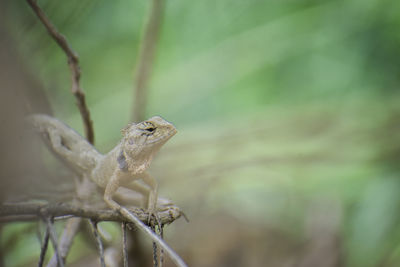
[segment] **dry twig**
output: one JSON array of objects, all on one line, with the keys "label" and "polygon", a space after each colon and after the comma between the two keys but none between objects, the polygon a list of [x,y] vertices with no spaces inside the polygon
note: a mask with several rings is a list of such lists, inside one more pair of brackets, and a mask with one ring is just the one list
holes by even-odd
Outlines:
[{"label": "dry twig", "polygon": [[[164,262],[164,251],[161,247],[160,252],[160,262],[159,266],[162,267]],[[159,233],[161,238],[163,239],[164,237],[164,231],[163,227],[165,226],[160,226],[160,230],[159,228],[160,233]],[[186,220],[186,216],[182,213],[182,214]]]},{"label": "dry twig", "polygon": [[64,35],[61,34],[51,22],[42,9],[38,6],[37,1],[33,0],[26,0],[30,6],[47,30],[50,35],[57,43],[60,47],[65,53],[68,59],[68,64],[70,68],[71,72],[72,83],[71,90],[76,99],[79,110],[84,124],[85,134],[88,141],[92,144],[94,143],[94,136],[93,123],[90,117],[90,113],[85,100],[85,95],[80,85],[80,79],[81,73],[79,63],[79,58],[77,54],[71,47],[67,41]]},{"label": "dry twig", "polygon": [[[180,267],[186,267],[187,265],[175,251],[162,239],[148,227],[136,216],[130,211],[124,207],[121,207],[119,211],[124,217],[128,219],[136,225],[139,229],[143,231],[167,253],[175,264]],[[159,218],[161,223],[163,219]]]},{"label": "dry twig", "polygon": [[127,242],[127,223],[125,222],[123,222],[122,225],[123,247],[123,265],[124,267],[128,267],[128,259]]},{"label": "dry twig", "polygon": [[[21,221],[25,221],[29,218],[31,220],[36,220],[44,214],[48,216],[57,217],[70,215],[78,217],[88,218],[97,221],[106,221],[131,222],[125,216],[116,211],[109,209],[98,209],[61,203],[57,204],[49,204],[31,203],[29,204],[18,203],[14,204],[4,204],[0,205],[0,216],[2,222]],[[161,225],[170,224],[181,216],[181,212],[179,208],[175,206],[170,206],[158,212]],[[149,213],[141,208],[133,208],[128,211],[134,214],[138,219],[144,223],[147,223],[149,219]]]},{"label": "dry twig", "polygon": [[[67,222],[63,232],[60,238],[59,245],[59,252],[62,259],[65,262],[70,248],[72,244],[72,242],[75,236],[79,229],[82,219],[78,217],[73,217],[75,218],[69,218]],[[56,267],[57,265],[57,260],[56,255],[53,255],[53,256],[47,265],[47,267]],[[63,216],[58,217],[63,219]]]},{"label": "dry twig", "polygon": [[105,267],[104,254],[104,250],[100,235],[99,235],[97,227],[97,222],[91,219],[90,222],[94,236],[95,237],[99,252],[100,256],[100,261],[101,267]]},{"label": "dry twig", "polygon": [[[140,208],[136,208],[129,210],[123,207],[121,208],[120,212],[112,210],[101,210],[64,204],[39,204],[35,203],[25,204],[17,203],[19,204],[6,204],[0,205],[0,217],[5,217],[10,216],[14,220],[18,220],[19,215],[25,216],[28,215],[35,219],[44,215],[53,217],[70,215],[87,218],[97,221],[108,221],[133,222],[137,227],[143,231],[166,252],[177,265],[182,267],[187,266],[175,251],[163,240],[144,224],[149,222],[149,218],[153,217],[152,215]],[[176,206],[170,206],[157,213],[161,225],[169,224],[180,217],[182,213]],[[52,238],[51,227],[49,230],[50,238],[55,246],[57,246],[55,234]]]},{"label": "dry twig", "polygon": [[[158,251],[157,243],[153,241],[152,243],[153,249],[153,267],[158,267],[158,257],[157,253]],[[155,227],[151,229],[153,229],[153,231],[155,231]]]},{"label": "dry twig", "polygon": [[53,225],[53,220],[47,217],[43,220],[45,220],[47,226],[47,230],[49,234],[55,253],[57,260],[58,265],[59,267],[63,267],[64,265],[64,263],[60,255],[58,246],[57,235],[55,231]]},{"label": "dry twig", "polygon": [[47,226],[45,232],[45,233],[43,241],[41,248],[41,251],[38,264],[38,267],[42,267],[44,262],[45,256],[47,250],[49,238],[49,232]]}]

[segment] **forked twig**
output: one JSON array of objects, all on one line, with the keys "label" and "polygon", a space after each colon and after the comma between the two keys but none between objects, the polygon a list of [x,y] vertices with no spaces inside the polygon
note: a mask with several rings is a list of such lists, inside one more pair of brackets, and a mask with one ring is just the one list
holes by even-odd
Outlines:
[{"label": "forked twig", "polygon": [[[64,262],[72,244],[73,239],[77,232],[78,232],[82,219],[77,217],[76,217],[68,219],[68,220],[65,227],[60,239],[59,244],[59,252],[61,257]],[[56,255],[53,255],[53,256],[47,265],[47,267],[53,267],[57,266],[57,262]]]},{"label": "forked twig", "polygon": [[65,53],[68,59],[68,64],[70,68],[71,72],[71,77],[72,81],[71,92],[75,96],[78,107],[84,124],[85,134],[88,141],[92,144],[94,143],[94,134],[93,123],[90,117],[90,113],[85,100],[85,95],[80,85],[80,79],[81,73],[79,63],[79,58],[77,54],[71,47],[65,37],[65,36],[60,33],[52,23],[41,8],[38,5],[36,0],[26,0],[39,19],[45,27],[50,35],[57,43],[60,47]]},{"label": "forked twig", "polygon": [[38,267],[42,267],[44,262],[45,256],[47,250],[49,238],[49,231],[47,227],[46,228],[44,236],[43,241],[41,248],[41,251],[38,264]]},{"label": "forked twig", "polygon": [[127,209],[125,207],[121,207],[119,211],[121,212],[121,214],[131,222],[135,224],[139,229],[143,231],[167,253],[175,264],[180,267],[187,267],[186,263],[185,263],[179,255],[162,239],[141,221],[132,213]]},{"label": "forked twig", "polygon": [[96,240],[96,241],[98,248],[100,256],[100,262],[102,267],[106,267],[104,257],[104,250],[100,235],[99,235],[97,227],[97,222],[90,220],[90,225],[91,223],[93,233]]},{"label": "forked twig", "polygon": [[50,239],[52,243],[56,256],[58,265],[59,267],[63,267],[64,265],[63,261],[59,252],[57,237],[57,236],[54,229],[52,220],[49,218],[47,217],[43,220],[45,220],[47,226],[47,230],[49,233]]}]

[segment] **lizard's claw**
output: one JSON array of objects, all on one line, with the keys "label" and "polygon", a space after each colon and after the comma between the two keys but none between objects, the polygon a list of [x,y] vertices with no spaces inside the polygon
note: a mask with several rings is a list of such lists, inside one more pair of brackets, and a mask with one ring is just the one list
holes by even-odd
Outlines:
[{"label": "lizard's claw", "polygon": [[158,214],[157,210],[154,208],[150,209],[148,209],[148,224],[149,226],[152,225],[154,226],[155,225],[161,226],[161,222],[159,217]]}]

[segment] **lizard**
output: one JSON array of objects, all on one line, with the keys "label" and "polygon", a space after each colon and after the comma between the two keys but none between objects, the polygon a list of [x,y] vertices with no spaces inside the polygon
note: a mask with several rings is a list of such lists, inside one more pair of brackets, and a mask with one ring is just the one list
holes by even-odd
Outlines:
[{"label": "lizard", "polygon": [[[78,174],[83,177],[87,177],[104,190],[103,198],[107,205],[113,209],[121,211],[121,205],[112,198],[119,187],[123,187],[137,191],[143,195],[146,199],[149,216],[149,221],[153,214],[156,218],[156,211],[158,195],[158,183],[147,171],[152,159],[159,150],[177,131],[174,125],[159,116],[154,116],[149,119],[139,123],[131,123],[121,130],[122,136],[122,140],[110,151],[106,154],[102,154],[95,149],[89,142],[70,127],[59,120],[50,116],[42,114],[34,114],[29,117],[30,122],[35,130],[40,133],[45,141],[54,153],[68,166]],[[148,187],[136,182],[141,179]]]},{"label": "lizard", "polygon": [[[175,126],[159,116],[155,116],[145,121],[138,123],[131,123],[121,130],[122,140],[110,151],[106,154],[100,154],[88,141],[67,125],[55,118],[42,114],[29,115],[28,120],[35,130],[41,134],[46,143],[54,153],[60,159],[80,176],[84,178],[83,181],[91,180],[100,187],[104,189],[103,199],[109,207],[117,211],[143,231],[155,242],[159,244],[177,266],[186,267],[185,263],[168,244],[150,229],[143,224],[137,217],[113,199],[114,195],[119,187],[124,187],[137,191],[146,197],[148,214],[148,225],[153,215],[158,223],[160,223],[156,212],[158,196],[158,186],[156,181],[147,171],[152,159],[160,149],[177,131]],[[148,187],[143,186],[137,182],[141,178]],[[91,190],[85,190],[86,186],[82,186],[84,193]]]}]

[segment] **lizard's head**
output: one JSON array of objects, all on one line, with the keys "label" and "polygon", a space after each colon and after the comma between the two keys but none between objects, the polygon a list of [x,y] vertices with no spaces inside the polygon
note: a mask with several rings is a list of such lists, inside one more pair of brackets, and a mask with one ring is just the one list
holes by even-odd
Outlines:
[{"label": "lizard's head", "polygon": [[160,149],[162,145],[168,141],[177,131],[174,125],[170,123],[162,118],[158,116],[154,116],[147,120],[139,123],[132,123],[123,129],[122,128],[123,140],[124,151],[132,156],[142,155],[145,156],[145,154],[152,155]]}]

